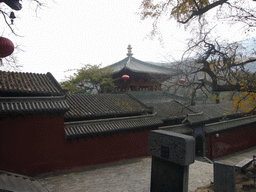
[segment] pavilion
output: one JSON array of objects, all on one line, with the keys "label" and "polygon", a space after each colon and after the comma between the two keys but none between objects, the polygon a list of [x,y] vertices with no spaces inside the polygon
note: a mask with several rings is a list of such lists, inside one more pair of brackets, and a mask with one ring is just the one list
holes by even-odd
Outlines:
[{"label": "pavilion", "polygon": [[[127,57],[120,61],[109,66],[113,71],[113,76],[118,92],[137,91],[161,91],[162,82],[171,77],[172,73],[173,73],[173,69],[169,67],[162,66],[159,64],[154,64],[147,62],[142,61],[137,59],[133,57],[132,49],[131,45],[128,45],[128,50]],[[122,77],[126,74],[126,79]]]}]

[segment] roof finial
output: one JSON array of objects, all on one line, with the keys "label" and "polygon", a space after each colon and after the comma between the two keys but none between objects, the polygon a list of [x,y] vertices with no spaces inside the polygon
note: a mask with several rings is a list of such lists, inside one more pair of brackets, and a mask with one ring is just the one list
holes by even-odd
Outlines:
[{"label": "roof finial", "polygon": [[127,49],[128,49],[127,57],[128,56],[129,57],[133,55],[132,52],[132,48],[130,44],[129,44]]}]

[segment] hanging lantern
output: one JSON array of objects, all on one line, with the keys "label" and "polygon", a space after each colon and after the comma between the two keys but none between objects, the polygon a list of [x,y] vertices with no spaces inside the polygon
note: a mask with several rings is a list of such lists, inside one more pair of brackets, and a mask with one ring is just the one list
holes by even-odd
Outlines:
[{"label": "hanging lantern", "polygon": [[2,37],[0,37],[0,56],[1,58],[6,57],[12,54],[14,50],[14,44],[9,39]]},{"label": "hanging lantern", "polygon": [[82,87],[84,86],[84,83],[79,83],[79,86]]},{"label": "hanging lantern", "polygon": [[126,81],[130,79],[131,78],[127,75],[123,75],[122,78],[122,80]]},{"label": "hanging lantern", "polygon": [[14,20],[16,17],[14,13],[15,12],[11,12],[9,17],[11,20],[11,25],[13,25]]},{"label": "hanging lantern", "polygon": [[181,79],[180,78],[179,83],[184,83],[185,81],[185,79]]}]

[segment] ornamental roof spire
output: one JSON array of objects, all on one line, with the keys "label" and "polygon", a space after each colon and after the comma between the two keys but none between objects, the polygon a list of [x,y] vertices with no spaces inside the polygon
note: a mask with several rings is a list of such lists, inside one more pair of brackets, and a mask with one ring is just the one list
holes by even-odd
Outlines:
[{"label": "ornamental roof spire", "polygon": [[132,48],[130,44],[129,43],[127,50],[128,48],[128,51],[127,56],[130,57],[133,55],[132,52]]}]

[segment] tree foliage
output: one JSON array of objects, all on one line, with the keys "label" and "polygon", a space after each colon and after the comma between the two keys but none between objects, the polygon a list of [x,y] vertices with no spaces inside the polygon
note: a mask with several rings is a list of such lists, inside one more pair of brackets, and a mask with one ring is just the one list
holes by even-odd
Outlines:
[{"label": "tree foliage", "polygon": [[[115,87],[114,82],[112,78],[112,70],[108,68],[100,68],[100,65],[88,65],[90,64],[86,65],[80,69],[79,68],[75,74],[74,72],[74,75],[69,77],[69,80],[66,81],[61,83],[61,84],[63,88],[68,90],[70,94],[71,93],[96,93],[109,92],[113,91]],[[79,86],[79,82],[83,84],[83,86]]]}]

